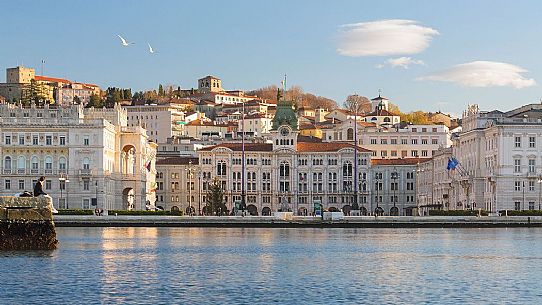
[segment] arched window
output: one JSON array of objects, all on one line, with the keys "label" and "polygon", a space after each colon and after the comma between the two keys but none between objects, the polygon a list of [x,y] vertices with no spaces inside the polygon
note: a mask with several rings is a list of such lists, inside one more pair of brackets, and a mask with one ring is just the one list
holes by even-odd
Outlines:
[{"label": "arched window", "polygon": [[354,133],[353,128],[348,128],[347,133],[347,140],[353,140],[354,138]]},{"label": "arched window", "polygon": [[52,157],[48,156],[45,159],[45,168],[46,172],[49,172],[49,174],[52,170]]},{"label": "arched window", "polygon": [[352,163],[351,163],[348,161],[343,163],[343,177],[346,178],[351,178],[352,176]]},{"label": "arched window", "polygon": [[376,117],[372,117],[371,120],[372,121],[377,121],[377,118]]},{"label": "arched window", "polygon": [[290,176],[290,167],[288,162],[283,162],[280,164],[279,173],[281,178],[286,178]]},{"label": "arched window", "polygon": [[25,169],[26,167],[26,158],[23,156],[19,156],[17,162],[17,168],[20,169]]},{"label": "arched window", "polygon": [[65,171],[67,167],[66,164],[66,158],[64,157],[60,157],[59,160],[59,170],[64,171]]},{"label": "arched window", "polygon": [[11,157],[7,156],[6,156],[4,160],[4,169],[7,170],[11,170],[12,166],[12,161]]},{"label": "arched window", "polygon": [[389,117],[385,117],[383,121],[385,122],[389,122],[387,123],[391,122],[390,118]]},{"label": "arched window", "polygon": [[90,169],[90,159],[87,157],[86,156],[83,160],[83,169],[88,170]]},{"label": "arched window", "polygon": [[37,171],[39,168],[39,162],[37,157],[35,156],[33,156],[31,160],[31,168],[33,171]]},{"label": "arched window", "polygon": [[219,161],[217,164],[217,175],[221,176],[225,176],[226,174],[226,162],[224,161]]}]

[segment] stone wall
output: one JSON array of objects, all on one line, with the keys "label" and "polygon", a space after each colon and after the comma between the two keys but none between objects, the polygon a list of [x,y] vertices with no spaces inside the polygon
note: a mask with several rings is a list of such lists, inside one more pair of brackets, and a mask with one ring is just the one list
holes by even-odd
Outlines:
[{"label": "stone wall", "polygon": [[20,250],[43,249],[55,249],[57,244],[55,228],[50,207],[51,203],[49,198],[41,197],[22,197],[0,196],[0,250]]}]

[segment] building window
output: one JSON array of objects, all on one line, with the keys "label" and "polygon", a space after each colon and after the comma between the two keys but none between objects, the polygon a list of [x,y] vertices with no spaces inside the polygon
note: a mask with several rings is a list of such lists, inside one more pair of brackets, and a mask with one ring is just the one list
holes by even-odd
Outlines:
[{"label": "building window", "polygon": [[422,150],[422,157],[427,157],[428,155],[428,151],[426,150]]},{"label": "building window", "polygon": [[11,188],[11,180],[7,179],[5,181],[5,188],[6,190],[10,190]]},{"label": "building window", "polygon": [[33,135],[32,138],[32,144],[36,146],[39,145],[38,136],[39,135]]},{"label": "building window", "polygon": [[221,176],[225,176],[226,174],[226,163],[223,161],[219,161],[217,164],[217,175]]},{"label": "building window", "polygon": [[521,159],[514,159],[514,172],[518,173],[521,172]]},{"label": "building window", "polygon": [[535,148],[536,146],[536,138],[534,136],[530,136],[529,139],[529,148]]},{"label": "building window", "polygon": [[46,137],[46,145],[48,145],[48,146],[52,145],[52,136],[48,135]]},{"label": "building window", "polygon": [[411,142],[412,145],[417,145],[418,144],[418,140],[416,139],[412,139]]},{"label": "building window", "polygon": [[23,180],[19,180],[18,183],[19,190],[24,190],[25,188],[25,181]]},{"label": "building window", "polygon": [[536,160],[534,159],[529,159],[528,162],[528,169],[529,173],[534,173],[535,171],[536,163],[535,165]]},{"label": "building window", "polygon": [[83,190],[88,191],[90,188],[90,181],[85,179],[84,181],[83,179]]},{"label": "building window", "polygon": [[529,182],[529,191],[534,191],[535,189],[535,181],[531,180]]},{"label": "building window", "polygon": [[514,209],[519,211],[521,207],[520,208],[520,203],[521,202],[518,201],[514,202]]},{"label": "building window", "polygon": [[527,204],[529,204],[529,210],[534,210],[535,202],[531,201]]},{"label": "building window", "polygon": [[418,152],[416,150],[412,150],[411,152],[411,156],[414,157],[418,157]]},{"label": "building window", "polygon": [[60,136],[59,139],[59,144],[63,146],[66,145],[66,137],[64,136]]},{"label": "building window", "polygon": [[25,144],[25,140],[24,135],[19,135],[19,145],[23,145]]},{"label": "building window", "polygon": [[84,136],[83,141],[83,145],[85,146],[89,146],[89,138],[88,136]]},{"label": "building window", "polygon": [[84,198],[82,202],[82,209],[88,209],[86,210],[90,209],[90,199],[88,198]]},{"label": "building window", "polygon": [[521,181],[515,181],[514,184],[514,190],[517,191],[521,191]]},{"label": "building window", "polygon": [[438,139],[432,139],[431,141],[433,145],[437,145],[438,143]]},{"label": "building window", "polygon": [[514,147],[516,148],[520,148],[521,146],[521,138],[520,136],[516,136],[515,138],[515,142]]},{"label": "building window", "polygon": [[7,145],[11,145],[11,137],[10,135],[6,135],[4,138],[4,143]]},{"label": "building window", "polygon": [[50,190],[52,188],[52,184],[51,180],[46,180],[45,183],[45,189]]}]

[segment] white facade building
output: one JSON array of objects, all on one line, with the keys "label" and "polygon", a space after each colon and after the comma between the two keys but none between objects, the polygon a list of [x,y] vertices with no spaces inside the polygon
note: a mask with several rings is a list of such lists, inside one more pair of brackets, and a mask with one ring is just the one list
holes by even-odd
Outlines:
[{"label": "white facade building", "polygon": [[[69,107],[47,108],[24,108],[9,104],[0,106],[0,156],[2,173],[0,184],[0,195],[10,195],[24,191],[32,191],[36,180],[41,176],[46,176],[45,191],[53,197],[55,206],[62,208],[88,209],[98,207],[106,210],[115,209],[144,209],[147,200],[154,204],[154,196],[150,196],[149,191],[154,181],[154,172],[153,157],[156,151],[156,145],[147,142],[145,130],[139,127],[127,127],[127,112],[117,105],[114,109],[83,109],[83,105],[73,105]],[[150,162],[150,171],[143,167]]]},{"label": "white facade building", "polygon": [[169,137],[182,135],[184,131],[185,115],[185,105],[170,104],[156,105],[151,105],[124,106],[128,113],[128,126],[140,126],[145,129],[146,129],[148,138],[157,143],[165,143]]}]

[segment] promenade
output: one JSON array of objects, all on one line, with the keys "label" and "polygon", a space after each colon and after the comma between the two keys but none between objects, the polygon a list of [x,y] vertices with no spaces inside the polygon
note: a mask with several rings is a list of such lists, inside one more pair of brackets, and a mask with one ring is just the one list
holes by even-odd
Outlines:
[{"label": "promenade", "polygon": [[428,216],[418,217],[402,216],[398,217],[388,216],[375,217],[371,216],[347,216],[343,219],[330,221],[315,217],[294,216],[292,220],[281,220],[271,216],[248,216],[244,217],[232,216],[223,217],[207,216],[88,216],[54,215],[54,222],[57,227],[237,227],[286,228],[306,227],[325,228],[404,228],[408,227],[455,228],[514,227],[542,227],[542,217],[538,216],[534,217],[517,216],[513,217],[476,217],[472,216],[464,217],[456,217]]}]

